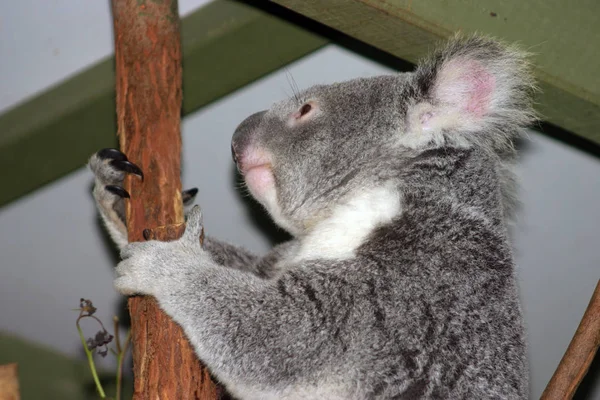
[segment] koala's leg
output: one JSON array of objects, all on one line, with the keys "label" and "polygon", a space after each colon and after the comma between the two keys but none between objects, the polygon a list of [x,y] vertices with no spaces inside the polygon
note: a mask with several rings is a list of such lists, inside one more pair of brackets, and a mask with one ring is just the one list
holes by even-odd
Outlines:
[{"label": "koala's leg", "polygon": [[[132,173],[143,179],[143,173],[139,167],[128,160],[125,154],[116,149],[103,149],[96,153],[89,159],[89,166],[95,176],[95,185],[92,192],[102,219],[111,237],[120,250],[128,243],[124,203],[125,199],[130,197],[129,193],[122,187],[125,174]],[[220,264],[242,270],[249,270],[253,273],[254,264],[257,259],[253,254],[241,248],[221,242],[213,238],[206,238],[206,248]],[[187,208],[193,204],[198,191],[195,187],[182,192],[182,200],[187,213]]]}]

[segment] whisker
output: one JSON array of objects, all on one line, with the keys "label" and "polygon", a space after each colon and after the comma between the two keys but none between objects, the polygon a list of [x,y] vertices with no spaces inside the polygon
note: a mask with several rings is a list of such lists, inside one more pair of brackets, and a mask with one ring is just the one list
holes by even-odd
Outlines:
[{"label": "whisker", "polygon": [[291,89],[293,93],[294,98],[297,104],[300,104],[299,92],[297,84],[290,71],[289,68],[285,67],[284,68],[286,79],[286,80]]}]

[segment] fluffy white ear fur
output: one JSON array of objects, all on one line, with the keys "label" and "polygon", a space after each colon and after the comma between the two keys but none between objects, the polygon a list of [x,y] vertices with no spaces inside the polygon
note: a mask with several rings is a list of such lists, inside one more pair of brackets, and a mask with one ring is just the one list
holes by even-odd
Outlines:
[{"label": "fluffy white ear fur", "polygon": [[[498,131],[497,124],[506,124],[509,132],[514,127],[526,125],[534,119],[530,98],[534,89],[526,54],[517,50],[490,39],[475,37],[464,38],[457,36],[445,47],[419,65],[415,73],[415,83],[425,91],[408,110],[405,143],[414,147],[425,142],[437,142],[445,140],[441,132],[453,130],[462,133],[490,131]],[[459,144],[463,138],[465,143],[469,142],[468,138],[455,137]]]}]

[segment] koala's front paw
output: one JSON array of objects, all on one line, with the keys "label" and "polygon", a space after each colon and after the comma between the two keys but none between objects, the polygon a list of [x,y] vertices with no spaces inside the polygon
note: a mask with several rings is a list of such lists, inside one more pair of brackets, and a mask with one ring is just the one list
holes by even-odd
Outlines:
[{"label": "koala's front paw", "polygon": [[180,239],[170,242],[149,241],[132,243],[124,247],[121,253],[122,260],[116,268],[117,277],[114,283],[117,290],[124,295],[143,294],[159,297],[161,293],[177,291],[190,280],[190,272],[195,271],[205,258],[205,251],[201,248],[200,239],[203,230],[202,223],[202,215],[199,206],[195,206],[190,212],[184,234]]},{"label": "koala's front paw", "polygon": [[125,295],[143,294],[154,295],[156,287],[165,271],[167,267],[164,263],[164,256],[167,250],[165,247],[166,242],[153,241],[132,243],[125,246],[121,252],[122,261],[117,265],[116,272],[117,276],[114,282],[115,288],[121,293]]},{"label": "koala's front paw", "polygon": [[[89,166],[95,176],[95,185],[93,193],[95,199],[102,217],[105,222],[112,237],[119,247],[122,248],[127,244],[127,229],[125,221],[125,215],[124,198],[130,198],[130,194],[123,188],[123,181],[127,173],[139,176],[143,181],[144,175],[141,169],[135,164],[128,160],[127,156],[119,150],[110,148],[106,148],[99,151],[92,156],[89,161]],[[185,206],[192,204],[198,191],[195,187],[182,192],[182,199]]]}]

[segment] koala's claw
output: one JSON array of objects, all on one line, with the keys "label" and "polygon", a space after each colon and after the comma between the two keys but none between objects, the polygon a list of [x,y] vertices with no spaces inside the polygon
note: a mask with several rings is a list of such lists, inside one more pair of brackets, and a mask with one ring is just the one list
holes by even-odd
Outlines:
[{"label": "koala's claw", "polygon": [[193,188],[182,191],[182,200],[184,205],[188,205],[192,203],[194,199],[198,192],[198,188]]},{"label": "koala's claw", "polygon": [[119,186],[113,185],[106,185],[105,188],[108,192],[112,193],[122,198],[130,198],[130,194],[123,188]]},{"label": "koala's claw", "polygon": [[126,160],[113,159],[110,163],[112,166],[121,171],[134,174],[140,177],[143,182],[144,176],[142,170],[135,164],[131,163],[130,161]]},{"label": "koala's claw", "polygon": [[144,177],[142,170],[135,164],[129,161],[126,155],[117,149],[111,148],[104,148],[96,153],[96,156],[102,160],[111,160],[109,164],[117,170],[138,175],[143,181]]},{"label": "koala's claw", "polygon": [[97,156],[102,159],[121,160],[123,161],[127,159],[126,155],[119,150],[118,149],[110,148],[104,148],[96,153]]}]

